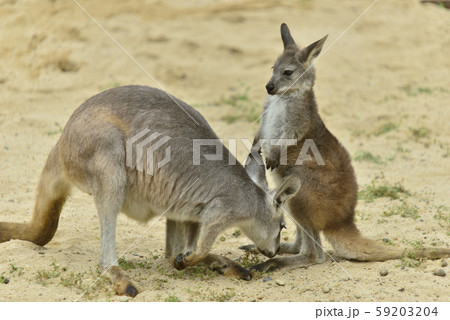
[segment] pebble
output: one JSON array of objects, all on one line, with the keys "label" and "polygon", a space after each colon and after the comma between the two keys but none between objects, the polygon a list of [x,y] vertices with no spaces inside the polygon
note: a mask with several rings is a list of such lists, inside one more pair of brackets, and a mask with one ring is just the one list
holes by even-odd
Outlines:
[{"label": "pebble", "polygon": [[360,299],[361,297],[361,295],[357,294],[356,294],[353,296],[357,299]]},{"label": "pebble", "polygon": [[384,277],[384,276],[388,275],[388,270],[386,269],[381,269],[379,273],[380,275]]},{"label": "pebble", "polygon": [[323,293],[329,293],[331,290],[331,288],[327,286],[323,286],[322,289]]},{"label": "pebble", "polygon": [[8,284],[10,280],[8,278],[4,278],[3,281],[4,284]]},{"label": "pebble", "polygon": [[265,277],[264,279],[263,277],[263,282],[266,282],[274,280],[273,279],[269,277]]},{"label": "pebble", "polygon": [[404,292],[405,290],[405,288],[401,287],[403,288],[398,289],[399,292]]},{"label": "pebble", "polygon": [[121,296],[119,299],[120,302],[126,302],[130,301],[131,298],[127,296]]},{"label": "pebble", "polygon": [[285,282],[281,280],[278,280],[277,278],[276,283],[277,285],[281,286],[285,286]]},{"label": "pebble", "polygon": [[446,272],[442,269],[438,269],[433,271],[433,275],[437,276],[444,277],[446,276]]},{"label": "pebble", "polygon": [[441,262],[441,266],[444,267],[446,267],[448,264],[446,260],[442,260]]}]

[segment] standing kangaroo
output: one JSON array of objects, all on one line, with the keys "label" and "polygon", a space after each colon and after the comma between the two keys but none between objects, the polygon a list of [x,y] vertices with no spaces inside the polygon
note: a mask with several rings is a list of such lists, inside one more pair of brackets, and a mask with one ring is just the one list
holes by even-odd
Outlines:
[{"label": "standing kangaroo", "polygon": [[[284,225],[283,215],[276,208],[270,195],[260,187],[266,185],[264,167],[258,163],[257,155],[251,155],[247,160],[246,170],[239,164],[229,166],[231,154],[221,143],[223,158],[217,161],[209,161],[202,155],[216,153],[216,146],[204,146],[201,151],[200,165],[193,165],[193,139],[219,139],[201,114],[185,103],[160,90],[142,86],[126,86],[107,90],[87,100],[73,114],[65,127],[59,140],[50,153],[39,182],[33,216],[30,223],[0,223],[0,242],[16,239],[26,240],[42,246],[52,239],[56,231],[61,210],[72,186],[93,195],[101,226],[101,253],[100,266],[106,271],[119,295],[135,296],[139,291],[117,262],[115,242],[116,219],[119,212],[125,213],[128,217],[143,222],[164,214],[167,219],[166,257],[174,258],[175,268],[180,269],[202,262],[224,274],[249,280],[250,273],[236,262],[209,253],[216,237],[227,228],[238,225],[266,256],[272,257],[279,251],[280,233]],[[135,152],[132,159],[126,159],[127,142],[150,130],[153,136],[171,137],[162,148],[154,148],[154,159],[165,159],[167,148],[171,148],[172,160],[158,169],[151,175],[136,168],[145,162],[144,158],[139,159]],[[296,192],[301,185],[297,177],[286,181],[273,195],[276,202],[285,201]],[[134,166],[127,165],[130,160],[134,160]],[[148,151],[153,146],[147,143]]]},{"label": "standing kangaroo", "polygon": [[[313,91],[315,72],[311,64],[320,52],[327,36],[301,50],[297,47],[286,24],[282,24],[280,29],[285,50],[273,65],[273,74],[266,87],[268,93],[261,124],[253,144],[254,151],[262,150],[266,160],[267,169],[272,169],[274,178],[278,186],[284,179],[297,174],[301,179],[302,186],[298,193],[293,196],[287,204],[288,210],[297,224],[295,241],[291,243],[281,243],[280,253],[291,253],[295,256],[270,259],[254,267],[258,270],[273,270],[285,267],[306,266],[324,262],[326,258],[321,247],[320,230],[331,243],[337,256],[347,259],[362,261],[382,261],[399,258],[403,255],[404,250],[384,246],[366,238],[361,235],[354,222],[355,208],[357,201],[357,183],[349,155],[345,149],[326,127],[319,115]],[[311,138],[325,163],[305,161],[300,165],[296,165],[297,160],[302,158],[301,147]],[[435,248],[419,250],[413,253],[415,258],[437,258],[450,254],[450,249]],[[286,162],[280,160],[281,147],[275,143],[281,139],[296,139],[296,146],[287,146]],[[252,245],[240,247],[245,250],[252,250]]]}]

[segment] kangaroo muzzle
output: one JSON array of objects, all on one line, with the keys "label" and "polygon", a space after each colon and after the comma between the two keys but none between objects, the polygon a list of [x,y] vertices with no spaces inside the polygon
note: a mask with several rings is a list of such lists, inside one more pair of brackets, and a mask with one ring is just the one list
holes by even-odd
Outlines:
[{"label": "kangaroo muzzle", "polygon": [[267,82],[266,89],[268,94],[273,95],[277,92],[275,91],[277,91],[273,82],[269,82],[268,84]]}]

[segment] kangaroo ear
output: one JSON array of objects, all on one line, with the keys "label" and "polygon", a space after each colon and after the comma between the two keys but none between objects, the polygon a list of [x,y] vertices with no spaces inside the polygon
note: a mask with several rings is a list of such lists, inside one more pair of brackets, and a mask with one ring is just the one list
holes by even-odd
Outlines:
[{"label": "kangaroo ear", "polygon": [[291,175],[286,178],[277,191],[273,199],[274,201],[274,205],[281,205],[288,200],[297,193],[301,186],[301,184],[300,177],[296,175]]},{"label": "kangaroo ear", "polygon": [[295,42],[290,33],[290,31],[288,27],[284,22],[281,26],[281,35],[285,50],[289,47],[296,47],[296,46]]},{"label": "kangaroo ear", "polygon": [[315,59],[320,53],[325,42],[328,36],[327,34],[326,36],[319,40],[311,44],[307,47],[301,50],[300,55],[300,61],[310,66]]},{"label": "kangaroo ear", "polygon": [[264,162],[259,152],[253,152],[248,155],[246,160],[245,167],[246,171],[249,176],[256,184],[260,186],[266,190],[268,190],[268,184],[266,179]]}]

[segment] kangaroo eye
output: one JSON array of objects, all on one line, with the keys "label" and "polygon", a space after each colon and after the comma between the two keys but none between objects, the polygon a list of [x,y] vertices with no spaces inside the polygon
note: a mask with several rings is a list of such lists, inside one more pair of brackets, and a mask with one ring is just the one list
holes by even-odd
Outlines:
[{"label": "kangaroo eye", "polygon": [[292,75],[293,71],[291,70],[285,70],[284,72],[284,76],[285,75],[289,76]]}]

